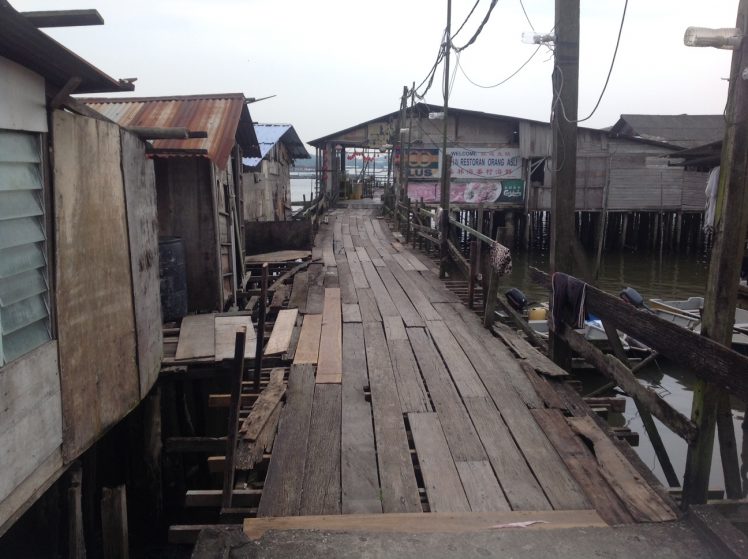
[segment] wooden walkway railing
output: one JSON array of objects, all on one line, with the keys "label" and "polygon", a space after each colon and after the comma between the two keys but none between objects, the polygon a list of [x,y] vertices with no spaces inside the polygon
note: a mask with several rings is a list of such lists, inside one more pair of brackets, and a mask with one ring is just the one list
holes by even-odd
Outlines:
[{"label": "wooden walkway railing", "polygon": [[[655,452],[670,486],[679,487],[680,483],[653,419],[654,416],[689,445],[689,454],[704,446],[698,444],[700,434],[695,422],[676,410],[655,392],[640,384],[634,373],[642,366],[631,367],[618,337],[618,331],[625,333],[651,348],[654,356],[662,356],[690,371],[699,379],[715,385],[737,399],[748,403],[748,358],[709,339],[649,313],[641,311],[619,298],[587,285],[586,306],[588,311],[601,319],[613,350],[613,355],[606,355],[581,335],[570,328],[555,333],[574,351],[629,395],[634,401]],[[448,231],[448,257],[464,274],[471,287],[479,280],[478,247],[491,247],[498,240],[450,216]],[[385,205],[400,231],[412,245],[428,243],[432,248],[439,246],[438,214],[423,203],[412,204],[409,199],[402,203]],[[489,328],[494,319],[497,301],[515,322],[526,331],[531,342],[542,348],[543,344],[514,310],[497,298],[498,277],[491,273],[484,303],[485,310],[484,323]],[[726,487],[741,487],[740,475],[723,463]],[[550,275],[531,267],[532,280],[550,289]],[[683,497],[683,503],[692,504],[706,501],[707,494],[693,494],[685,487]],[[456,231],[467,241],[470,257],[466,258],[454,241]],[[709,468],[711,456],[691,458],[692,463],[701,462],[700,468]],[[733,436],[733,448],[722,449],[723,453],[736,453]]]}]

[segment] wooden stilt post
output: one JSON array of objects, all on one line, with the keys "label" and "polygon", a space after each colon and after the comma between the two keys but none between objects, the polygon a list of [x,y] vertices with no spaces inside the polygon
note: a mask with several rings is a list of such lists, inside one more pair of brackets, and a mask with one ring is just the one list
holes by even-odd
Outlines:
[{"label": "wooden stilt post", "polygon": [[406,224],[405,238],[406,244],[409,244],[411,239],[411,201],[408,196],[406,199]]},{"label": "wooden stilt post", "polygon": [[[495,318],[495,311],[497,295],[498,291],[499,277],[493,265],[489,264],[488,268],[489,270],[488,287],[486,293],[484,319],[484,327],[489,328],[492,326]],[[498,243],[501,232],[497,231],[495,239]]]},{"label": "wooden stilt post", "polygon": [[[577,132],[578,104],[579,44],[579,22],[580,0],[555,0],[555,27],[556,31],[555,52],[555,68],[553,74],[553,96],[555,109],[552,115],[553,143],[553,168],[551,211],[551,236],[550,267],[552,272],[574,273],[574,258],[572,248],[575,242],[575,194],[577,158]],[[550,337],[550,349],[553,360],[562,367],[568,369],[571,364],[571,355],[568,345],[553,333]]]},{"label": "wooden stilt post", "polygon": [[448,244],[450,229],[450,202],[449,197],[450,183],[449,170],[451,166],[451,156],[443,156],[442,182],[441,203],[441,222],[439,226],[441,234],[440,245],[440,265],[439,276],[443,279],[446,275],[446,268],[448,264],[449,256]]},{"label": "wooden stilt post", "polygon": [[254,390],[258,392],[260,387],[260,375],[262,367],[262,358],[267,304],[268,270],[268,262],[262,264],[261,295],[259,305],[258,325],[256,339],[255,365],[254,370]]},{"label": "wooden stilt post", "polygon": [[126,485],[121,485],[116,487],[102,489],[101,510],[103,559],[129,559],[129,537],[127,515]]},{"label": "wooden stilt post", "polygon": [[86,548],[84,532],[83,510],[82,503],[82,468],[79,462],[75,462],[69,470],[69,474],[70,484],[68,488],[67,500],[68,510],[68,557],[71,559],[86,559]]},{"label": "wooden stilt post", "polygon": [[[748,84],[741,76],[748,59],[748,40],[743,38],[740,47],[733,51],[727,107],[725,113],[727,122],[721,157],[721,171],[717,196],[714,242],[710,262],[702,319],[702,334],[728,347],[731,343],[738,285],[739,270],[748,222]],[[735,493],[741,485],[736,452],[734,431],[730,415],[729,398],[715,387],[697,380],[693,399],[692,418],[699,428],[699,436],[695,444],[689,447],[682,503],[684,505],[706,503],[711,463],[715,422],[719,413],[720,442],[726,489],[728,498],[739,498]],[[745,34],[748,30],[748,0],[739,0],[736,26]]]},{"label": "wooden stilt post", "polygon": [[471,310],[474,306],[474,298],[475,284],[477,273],[477,241],[470,241],[469,262],[468,294],[468,305]]},{"label": "wooden stilt post", "polygon": [[[235,458],[239,411],[241,404],[241,391],[244,369],[246,330],[242,327],[236,334],[234,359],[231,365],[231,371],[230,384],[231,396],[228,414],[227,444],[224,465],[224,475],[222,497],[222,509],[228,509],[232,507],[235,467]],[[260,390],[256,385],[255,390]]]}]

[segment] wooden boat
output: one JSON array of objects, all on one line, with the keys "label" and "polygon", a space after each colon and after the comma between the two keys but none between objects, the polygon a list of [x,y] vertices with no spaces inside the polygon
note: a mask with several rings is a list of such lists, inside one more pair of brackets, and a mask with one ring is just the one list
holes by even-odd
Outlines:
[{"label": "wooden boat", "polygon": [[[661,299],[650,299],[650,309],[660,317],[697,333],[701,331],[701,312],[704,302],[703,297],[690,297],[684,300],[665,301]],[[737,308],[735,314],[734,329],[732,343],[732,348],[741,353],[748,354],[748,310]]]}]

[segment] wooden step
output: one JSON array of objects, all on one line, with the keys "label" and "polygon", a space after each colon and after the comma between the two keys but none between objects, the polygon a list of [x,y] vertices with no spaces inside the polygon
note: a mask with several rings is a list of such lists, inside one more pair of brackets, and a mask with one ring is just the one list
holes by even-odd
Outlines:
[{"label": "wooden step", "polygon": [[244,532],[252,540],[260,539],[267,530],[318,530],[332,532],[406,533],[468,533],[497,531],[499,526],[520,522],[537,522],[528,526],[524,529],[550,529],[596,527],[600,528],[608,526],[594,510],[554,510],[550,511],[514,511],[483,513],[466,512],[462,513],[402,513],[306,516],[248,518],[244,520]]}]

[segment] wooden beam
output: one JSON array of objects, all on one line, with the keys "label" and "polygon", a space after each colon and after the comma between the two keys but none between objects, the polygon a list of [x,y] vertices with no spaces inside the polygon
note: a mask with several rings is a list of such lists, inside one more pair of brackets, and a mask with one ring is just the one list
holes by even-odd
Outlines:
[{"label": "wooden beam", "polygon": [[605,375],[613,380],[626,392],[640,402],[641,406],[654,415],[674,432],[687,441],[692,442],[696,437],[698,432],[695,425],[652,391],[642,386],[627,367],[614,357],[603,353],[581,335],[565,326],[557,335],[567,343],[571,349],[578,353]]},{"label": "wooden beam", "polygon": [[[588,285],[586,289],[586,307],[589,312],[609,322],[611,326],[637,339],[670,360],[691,370],[697,377],[717,385],[743,401],[748,401],[748,377],[744,373],[748,368],[748,358],[709,339],[649,313],[640,311],[619,298]],[[550,288],[550,275],[531,267],[530,269],[533,280]]]},{"label": "wooden beam", "polygon": [[95,25],[103,25],[104,21],[97,9],[77,9],[75,10],[28,11],[19,13],[23,16],[33,25],[38,28],[63,27],[92,26]]},{"label": "wooden beam", "polygon": [[56,109],[63,105],[70,95],[74,93],[82,81],[81,77],[75,76],[72,76],[54,96],[48,105],[51,110]]},{"label": "wooden beam", "polygon": [[186,139],[194,137],[207,137],[207,133],[203,132],[204,136],[193,136],[189,129],[184,127],[156,127],[130,126],[124,128],[144,140],[165,139]]}]

